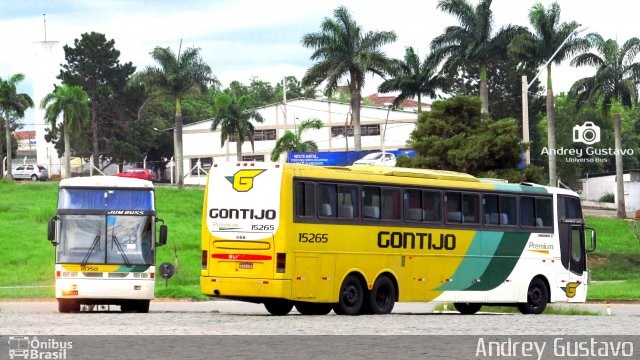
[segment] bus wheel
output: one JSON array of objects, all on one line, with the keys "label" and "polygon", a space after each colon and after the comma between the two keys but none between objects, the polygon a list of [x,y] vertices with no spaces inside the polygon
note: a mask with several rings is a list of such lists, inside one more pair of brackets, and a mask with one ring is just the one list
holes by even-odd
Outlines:
[{"label": "bus wheel", "polygon": [[534,278],[531,282],[528,289],[527,294],[527,303],[518,303],[518,308],[522,314],[538,314],[542,313],[546,309],[548,298],[549,291],[545,283],[542,279],[538,278]]},{"label": "bus wheel", "polygon": [[139,302],[138,300],[134,307],[136,312],[141,313],[147,313],[149,312],[150,300],[140,300]]},{"label": "bus wheel", "polygon": [[454,303],[454,306],[457,311],[464,315],[472,315],[476,313],[481,309],[482,305],[483,304],[475,303]]},{"label": "bus wheel", "polygon": [[64,313],[79,312],[80,310],[80,303],[74,300],[62,299],[58,299],[58,308],[60,313]]},{"label": "bus wheel", "polygon": [[396,298],[396,290],[392,281],[386,276],[380,276],[374,283],[369,298],[369,306],[373,314],[389,314],[393,310]]},{"label": "bus wheel", "polygon": [[333,304],[323,303],[317,303],[299,302],[295,304],[295,306],[297,311],[304,315],[325,315],[329,313],[332,309]]},{"label": "bus wheel", "polygon": [[293,302],[286,300],[269,300],[264,303],[265,308],[271,315],[280,316],[286,315],[292,310],[293,306]]},{"label": "bus wheel", "polygon": [[361,282],[355,275],[348,275],[343,282],[340,288],[339,297],[339,302],[334,307],[335,312],[340,315],[358,315],[363,307],[364,297],[364,290]]}]

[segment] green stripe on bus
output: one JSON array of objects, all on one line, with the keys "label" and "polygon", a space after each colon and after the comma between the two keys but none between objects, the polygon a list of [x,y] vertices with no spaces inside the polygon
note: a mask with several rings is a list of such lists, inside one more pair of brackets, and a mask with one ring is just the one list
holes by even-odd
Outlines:
[{"label": "green stripe on bus", "polygon": [[479,278],[486,270],[500,243],[503,236],[503,232],[485,231],[477,231],[467,252],[461,263],[452,277],[452,281],[445,283],[437,289],[442,291],[465,290],[474,284],[475,280]]},{"label": "green stripe on bus", "polygon": [[151,266],[147,265],[134,265],[130,266],[122,265],[114,272],[143,272],[147,270]]},{"label": "green stripe on bus", "polygon": [[504,184],[496,183],[495,186],[496,190],[503,191],[519,192],[528,193],[534,193],[547,194],[548,192],[544,187],[540,186],[530,186],[514,184]]},{"label": "green stripe on bus", "polygon": [[511,273],[519,260],[526,244],[530,236],[530,233],[520,232],[510,232],[503,235],[500,243],[487,268],[480,278],[480,282],[474,284],[465,290],[472,291],[482,291],[494,289],[503,283]]}]

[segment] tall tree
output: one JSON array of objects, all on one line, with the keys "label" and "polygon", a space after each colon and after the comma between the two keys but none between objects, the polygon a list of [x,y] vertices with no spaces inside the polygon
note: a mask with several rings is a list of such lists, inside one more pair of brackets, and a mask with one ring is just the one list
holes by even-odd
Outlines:
[{"label": "tall tree", "polygon": [[[636,55],[640,52],[640,39],[634,37],[628,40],[620,47],[616,40],[609,39],[605,41],[600,34],[592,33],[586,36],[592,47],[591,51],[576,56],[571,62],[571,66],[592,66],[597,68],[594,76],[583,78],[574,83],[570,92],[576,99],[576,105],[579,109],[586,103],[600,102],[603,113],[608,116],[614,103],[618,103],[625,107],[630,108],[637,104],[638,96],[637,86],[640,81],[640,63],[635,62]],[[616,151],[615,157],[616,169],[617,216],[621,218],[626,218],[624,195],[623,164],[622,153],[622,135],[620,111],[614,108],[613,116],[614,122],[614,139]]]},{"label": "tall tree", "polygon": [[450,26],[446,28],[444,33],[433,39],[431,43],[432,59],[438,64],[444,61],[443,70],[450,73],[455,73],[462,69],[468,68],[474,64],[479,64],[481,109],[482,113],[489,113],[489,99],[487,83],[487,68],[489,64],[505,56],[507,45],[523,28],[510,25],[501,28],[494,36],[493,31],[493,14],[490,8],[492,0],[481,0],[475,8],[465,0],[440,0],[437,8],[456,17],[459,22],[459,26]]},{"label": "tall tree", "polygon": [[153,59],[158,63],[159,67],[149,66],[137,76],[137,80],[148,88],[151,95],[143,104],[140,109],[139,114],[148,103],[162,97],[169,97],[175,102],[174,130],[174,154],[176,161],[176,169],[177,187],[181,188],[183,184],[183,173],[182,128],[183,123],[182,112],[182,100],[186,94],[194,92],[206,92],[208,84],[218,82],[213,75],[210,67],[201,58],[199,48],[187,48],[183,53],[179,50],[177,54],[169,48],[156,47],[150,53]]},{"label": "tall tree", "polygon": [[251,108],[253,100],[249,95],[245,95],[238,98],[227,93],[222,93],[215,97],[215,113],[211,128],[214,132],[220,125],[221,135],[221,144],[228,140],[229,142],[231,136],[235,134],[236,142],[236,146],[237,160],[242,161],[242,146],[246,139],[249,139],[253,150],[254,146],[254,138],[255,128],[251,120],[260,123],[264,122],[263,117],[256,111]]},{"label": "tall tree", "polygon": [[80,39],[75,39],[72,47],[67,45],[63,46],[66,63],[62,64],[62,69],[57,78],[67,85],[76,85],[82,87],[89,97],[91,121],[91,152],[94,157],[94,166],[96,166],[101,149],[99,144],[100,132],[113,126],[112,110],[123,107],[119,101],[130,76],[134,73],[135,69],[131,62],[121,64],[119,60],[120,52],[114,46],[116,42],[112,39],[107,41],[105,34],[93,32],[81,34]]},{"label": "tall tree", "polygon": [[346,7],[341,6],[334,10],[334,18],[325,18],[322,23],[320,32],[305,34],[302,39],[303,45],[314,50],[310,59],[319,61],[307,70],[302,81],[305,86],[317,86],[326,81],[326,91],[329,96],[338,88],[338,83],[342,78],[347,77],[347,83],[350,93],[350,102],[352,110],[352,118],[354,130],[354,140],[356,150],[361,150],[361,130],[360,121],[361,93],[364,86],[367,73],[372,73],[383,77],[392,70],[392,61],[381,51],[381,47],[396,40],[396,34],[392,31],[371,31],[364,33],[361,28],[355,21]]},{"label": "tall tree", "polygon": [[378,91],[385,93],[395,91],[400,91],[394,102],[394,106],[398,106],[402,101],[410,98],[417,97],[418,105],[418,114],[422,113],[422,95],[435,98],[437,90],[443,89],[447,87],[447,81],[441,76],[436,74],[437,68],[437,64],[433,63],[428,56],[422,63],[412,47],[406,47],[404,60],[394,60],[395,69],[391,79],[386,80],[379,86]]},{"label": "tall tree", "polygon": [[297,128],[295,132],[288,130],[286,130],[282,137],[277,140],[271,155],[271,161],[275,162],[279,160],[281,154],[285,152],[318,152],[318,147],[316,142],[312,140],[302,141],[302,134],[306,131],[312,129],[316,129],[318,130],[323,128],[324,124],[320,119],[306,119]]},{"label": "tall tree", "polygon": [[52,93],[47,94],[42,100],[40,104],[41,109],[45,110],[44,121],[50,125],[52,137],[57,137],[57,120],[61,113],[63,116],[63,134],[65,145],[65,177],[71,177],[70,154],[70,138],[72,133],[77,133],[83,123],[86,123],[90,119],[89,101],[86,92],[79,86],[63,84],[55,89]]},{"label": "tall tree", "polygon": [[554,56],[553,60],[547,64],[547,74],[546,109],[548,126],[549,170],[549,182],[551,186],[557,186],[557,172],[555,151],[556,147],[556,125],[554,113],[554,99],[552,83],[552,65],[561,63],[579,51],[585,50],[588,46],[584,39],[574,38],[568,41],[563,46],[563,42],[580,26],[576,21],[560,23],[560,7],[556,1],[545,8],[541,3],[537,3],[529,10],[529,21],[534,31],[521,34],[515,37],[509,46],[509,53],[526,62],[533,62],[537,65],[544,63]]},{"label": "tall tree", "polygon": [[5,127],[7,160],[7,178],[12,179],[12,153],[11,130],[11,117],[23,118],[26,110],[34,106],[33,101],[29,95],[24,93],[18,93],[16,87],[18,83],[24,80],[25,76],[21,72],[10,77],[6,80],[0,78],[0,119],[5,123]]}]

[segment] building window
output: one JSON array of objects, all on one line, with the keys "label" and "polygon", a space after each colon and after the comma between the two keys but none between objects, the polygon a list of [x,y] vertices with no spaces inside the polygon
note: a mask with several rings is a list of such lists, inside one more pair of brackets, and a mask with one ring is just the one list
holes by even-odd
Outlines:
[{"label": "building window", "polygon": [[[267,129],[263,130],[255,130],[254,135],[253,134],[254,141],[259,141],[276,140],[276,133],[277,135],[276,129]],[[236,142],[237,140],[237,135],[235,134],[230,134],[229,137],[229,142]],[[250,141],[250,140],[249,136],[245,136],[245,141]]]},{"label": "building window", "polygon": [[[380,124],[374,125],[361,125],[361,136],[373,136],[380,135]],[[332,137],[344,136],[345,126],[333,126],[331,129]],[[354,136],[354,132],[353,127],[348,127],[348,136]]]},{"label": "building window", "polygon": [[[191,175],[199,175],[197,174],[203,175],[202,169],[207,173],[209,172],[212,166],[213,162],[213,158],[207,157],[209,158],[192,158],[191,161],[191,172],[190,170]],[[199,169],[196,166],[198,160],[200,160],[200,164],[201,168],[202,168],[198,174]]]},{"label": "building window", "polygon": [[242,161],[262,162],[264,162],[264,155],[250,155],[246,156],[242,156]]}]

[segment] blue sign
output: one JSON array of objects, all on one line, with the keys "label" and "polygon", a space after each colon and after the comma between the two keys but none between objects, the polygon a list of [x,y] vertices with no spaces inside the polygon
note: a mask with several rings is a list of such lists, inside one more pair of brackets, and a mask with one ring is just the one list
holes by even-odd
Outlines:
[{"label": "blue sign", "polygon": [[[304,164],[322,166],[348,166],[370,154],[381,153],[383,152],[377,150],[375,151],[351,151],[329,152],[294,152],[288,153],[287,162],[289,163]],[[385,153],[393,154],[395,157],[404,156],[412,157],[416,155],[414,150],[385,150]]]}]

